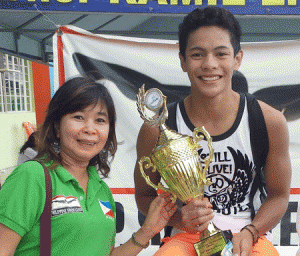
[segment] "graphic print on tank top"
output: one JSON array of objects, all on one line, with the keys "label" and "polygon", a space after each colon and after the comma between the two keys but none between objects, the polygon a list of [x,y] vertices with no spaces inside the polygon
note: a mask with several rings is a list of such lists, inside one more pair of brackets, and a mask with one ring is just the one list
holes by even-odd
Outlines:
[{"label": "graphic print on tank top", "polygon": [[[248,112],[246,106],[246,99],[241,97],[239,109],[235,122],[229,130],[223,134],[218,136],[212,136],[214,152],[213,160],[207,172],[206,177],[210,179],[212,184],[205,187],[205,197],[207,197],[213,206],[213,209],[218,213],[225,215],[230,215],[244,217],[250,217],[250,200],[249,195],[252,185],[255,173],[255,169],[251,150],[250,135],[248,120]],[[179,133],[191,136],[195,127],[191,122],[187,115],[182,101],[177,108],[177,115],[176,120]],[[204,159],[208,156],[209,152],[206,141],[199,142],[203,147],[197,150],[204,168]]]},{"label": "graphic print on tank top", "polygon": [[[228,151],[219,152],[215,152],[213,162],[209,167],[206,177],[210,179],[212,184],[206,187],[205,192],[205,198],[206,196],[214,207],[212,208],[225,215],[234,214],[246,211],[250,209],[246,199],[249,196],[250,186],[253,179],[254,166],[252,161],[250,161],[247,155],[243,155],[240,151],[228,146]],[[205,154],[201,154],[204,149],[200,149],[199,154],[201,159]]]}]

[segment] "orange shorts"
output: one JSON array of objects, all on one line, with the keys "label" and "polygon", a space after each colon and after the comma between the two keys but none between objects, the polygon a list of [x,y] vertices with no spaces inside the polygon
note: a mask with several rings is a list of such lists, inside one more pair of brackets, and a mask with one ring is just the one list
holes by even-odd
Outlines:
[{"label": "orange shorts", "polygon": [[[171,238],[168,237],[163,239],[164,244],[153,256],[197,256],[196,252],[194,248],[193,244],[199,242],[199,234],[180,233]],[[262,236],[254,246],[252,251],[251,256],[279,256],[279,254],[273,245],[266,237]]]}]

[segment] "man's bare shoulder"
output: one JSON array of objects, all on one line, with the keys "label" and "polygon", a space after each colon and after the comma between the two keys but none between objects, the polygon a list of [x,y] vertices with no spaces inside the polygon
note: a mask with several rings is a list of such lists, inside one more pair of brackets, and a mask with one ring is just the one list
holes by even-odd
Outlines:
[{"label": "man's bare shoulder", "polygon": [[268,133],[269,143],[269,155],[268,159],[272,158],[272,162],[275,163],[280,155],[284,155],[284,158],[288,158],[287,154],[289,149],[289,133],[286,119],[283,113],[263,102],[259,101],[265,120],[266,125]]},{"label": "man's bare shoulder", "polygon": [[270,129],[275,128],[279,126],[285,126],[287,122],[286,123],[286,119],[283,113],[264,102],[259,100],[259,104],[261,107],[265,120],[268,129]]}]

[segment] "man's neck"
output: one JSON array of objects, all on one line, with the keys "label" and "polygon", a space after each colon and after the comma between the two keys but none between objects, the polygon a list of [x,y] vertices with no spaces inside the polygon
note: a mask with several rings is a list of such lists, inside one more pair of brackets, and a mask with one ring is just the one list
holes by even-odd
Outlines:
[{"label": "man's neck", "polygon": [[221,134],[229,129],[233,124],[236,118],[239,107],[240,99],[240,95],[233,91],[229,91],[228,93],[224,93],[216,96],[217,97],[205,97],[198,95],[194,93],[187,97],[184,101],[184,105],[188,116],[191,121],[195,127],[205,126],[208,131],[213,135],[217,135]]}]

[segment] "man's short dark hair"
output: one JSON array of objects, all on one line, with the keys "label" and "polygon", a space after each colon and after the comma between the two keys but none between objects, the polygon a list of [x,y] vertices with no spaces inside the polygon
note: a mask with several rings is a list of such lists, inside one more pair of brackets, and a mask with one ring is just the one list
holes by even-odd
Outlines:
[{"label": "man's short dark hair", "polygon": [[217,26],[224,29],[228,31],[230,35],[230,40],[234,50],[234,56],[241,50],[240,44],[240,40],[242,32],[239,24],[234,15],[225,9],[220,7],[212,7],[200,8],[195,9],[186,16],[183,21],[179,26],[179,33],[178,31],[180,53],[185,59],[185,55],[187,44],[188,38],[191,33],[201,27],[208,26]]}]

